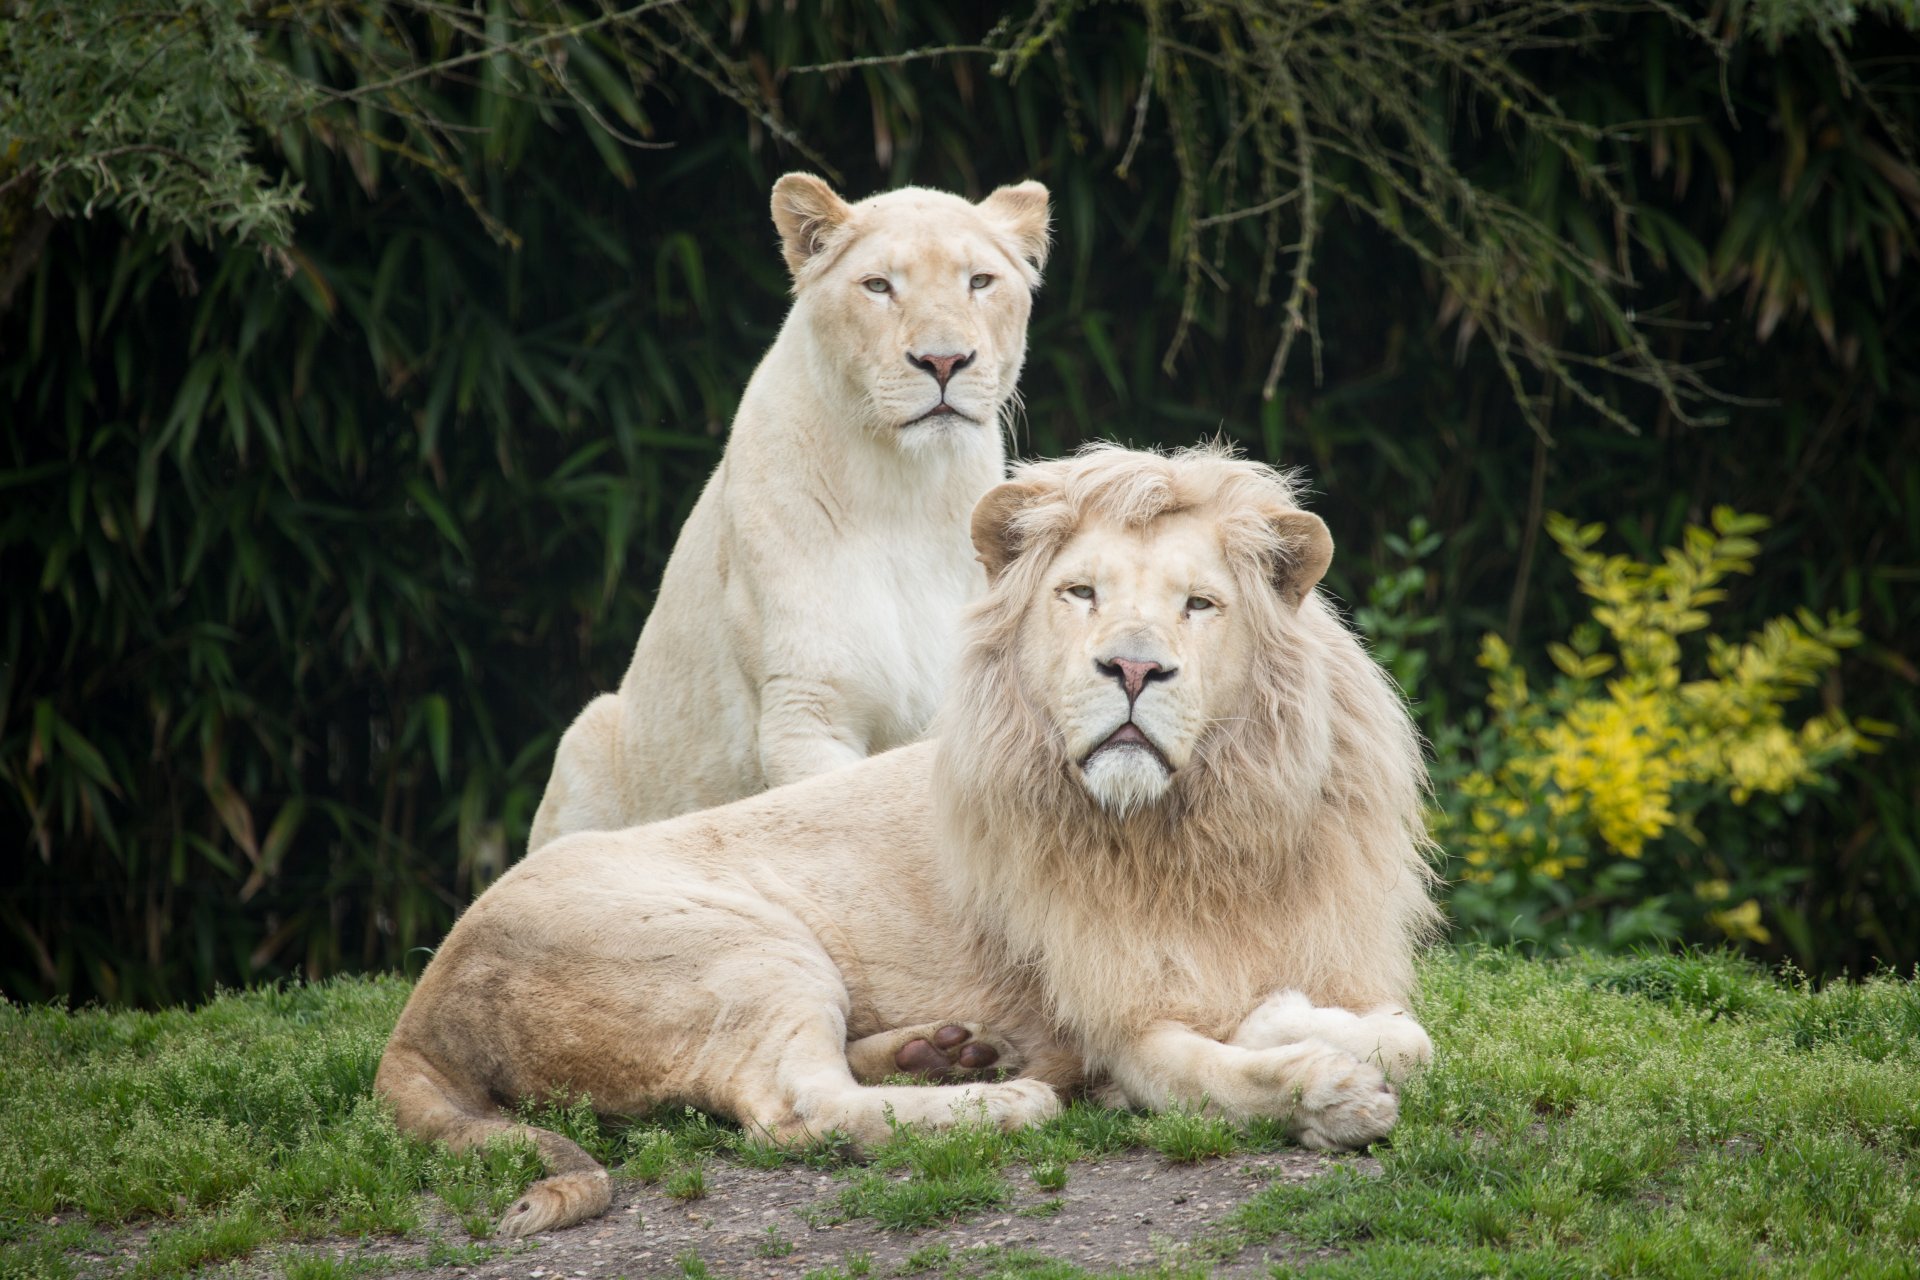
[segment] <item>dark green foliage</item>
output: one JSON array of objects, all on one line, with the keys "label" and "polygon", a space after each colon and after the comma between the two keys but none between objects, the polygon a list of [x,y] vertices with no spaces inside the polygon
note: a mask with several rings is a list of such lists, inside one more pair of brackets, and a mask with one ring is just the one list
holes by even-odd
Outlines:
[{"label": "dark green foliage", "polygon": [[[1495,253],[1476,283],[1424,260],[1375,215],[1392,195],[1357,158],[1325,152],[1312,279],[1321,379],[1298,354],[1272,401],[1259,393],[1286,326],[1287,251],[1265,304],[1257,286],[1270,250],[1299,236],[1297,215],[1194,226],[1259,201],[1258,157],[1221,125],[1250,111],[1211,59],[1228,21],[1150,5],[1014,11],[1000,33],[1051,31],[1010,80],[974,54],[802,74],[808,64],[986,37],[992,18],[864,1],[847,5],[680,8],[564,41],[575,73],[562,88],[523,58],[415,80],[395,100],[339,102],[256,143],[258,162],[303,184],[287,276],[250,246],[198,245],[101,219],[57,222],[0,318],[0,581],[0,818],[16,852],[0,897],[0,990],[152,1003],[280,974],[419,964],[461,905],[518,854],[560,729],[589,696],[617,683],[676,530],[712,463],[739,390],[782,315],[785,284],[764,205],[777,174],[829,160],[853,195],[911,180],[973,193],[1031,174],[1053,189],[1058,246],[1033,324],[1020,450],[1053,454],[1094,438],[1181,444],[1221,431],[1257,456],[1306,467],[1340,548],[1330,585],[1344,600],[1418,622],[1382,635],[1436,742],[1480,700],[1472,656],[1482,630],[1502,630],[1522,653],[1564,635],[1583,605],[1538,545],[1542,512],[1609,521],[1634,552],[1662,546],[1717,501],[1770,515],[1764,574],[1725,606],[1729,627],[1796,608],[1859,610],[1865,636],[1830,690],[1899,736],[1802,809],[1753,807],[1700,855],[1793,874],[1767,911],[1779,950],[1816,973],[1920,955],[1920,709],[1910,637],[1920,633],[1920,469],[1920,333],[1911,257],[1920,185],[1911,157],[1913,39],[1870,14],[1849,27],[1802,5],[1765,6],[1766,40],[1695,31],[1653,11],[1570,15],[1576,44],[1521,46],[1510,71],[1546,87],[1571,128],[1542,132],[1447,77],[1416,85],[1419,117],[1461,178],[1553,231],[1532,250],[1570,262],[1526,277],[1539,339],[1608,362],[1624,340],[1576,281],[1599,262],[1663,358],[1738,396],[1720,427],[1687,426],[1672,399],[1581,365],[1578,375],[1638,432],[1610,423],[1555,376],[1524,374],[1537,399],[1517,403],[1477,289],[1505,288]],[[409,55],[396,36],[296,5],[301,21],[255,29],[271,57],[343,93],[390,77]],[[1316,122],[1403,146],[1376,86],[1313,107]],[[1339,7],[1275,5],[1344,49]],[[17,186],[0,209],[0,257],[26,244]],[[1152,32],[1155,88],[1124,178]],[[1618,224],[1593,185],[1599,173],[1634,212]],[[435,57],[469,47],[444,31],[419,46]],[[608,129],[674,146],[628,150]],[[1160,366],[1187,316],[1172,373]]]}]

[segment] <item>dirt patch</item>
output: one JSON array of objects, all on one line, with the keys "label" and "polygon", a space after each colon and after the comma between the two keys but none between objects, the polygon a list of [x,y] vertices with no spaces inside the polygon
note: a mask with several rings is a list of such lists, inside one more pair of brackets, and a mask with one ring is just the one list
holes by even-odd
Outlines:
[{"label": "dirt patch", "polygon": [[[680,1275],[680,1257],[695,1252],[715,1278],[798,1277],[866,1256],[877,1278],[935,1258],[943,1245],[949,1258],[980,1247],[1023,1251],[1101,1271],[1136,1269],[1176,1259],[1254,1193],[1276,1180],[1306,1181],[1342,1165],[1370,1174],[1379,1172],[1373,1159],[1284,1150],[1176,1165],[1156,1154],[1138,1152],[1070,1165],[1067,1186],[1055,1193],[1034,1185],[1023,1167],[1006,1171],[1013,1195],[1009,1205],[949,1224],[911,1232],[886,1230],[869,1220],[837,1221],[844,1180],[832,1174],[800,1168],[757,1170],[717,1161],[706,1169],[706,1196],[681,1202],[638,1182],[617,1180],[608,1215],[534,1240],[532,1245],[476,1264],[412,1272],[452,1280],[563,1280]],[[1216,1261],[1217,1276],[1262,1275],[1271,1265],[1331,1255],[1282,1240],[1265,1242]],[[409,1240],[334,1245],[341,1257],[419,1261],[427,1247]]]}]

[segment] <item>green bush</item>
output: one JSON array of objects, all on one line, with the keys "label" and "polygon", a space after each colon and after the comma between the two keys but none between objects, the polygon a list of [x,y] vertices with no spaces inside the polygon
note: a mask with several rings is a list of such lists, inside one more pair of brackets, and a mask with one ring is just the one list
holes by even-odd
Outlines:
[{"label": "green bush", "polygon": [[1728,575],[1752,573],[1765,520],[1716,507],[1710,529],[1694,526],[1654,564],[1592,550],[1605,529],[1550,515],[1546,525],[1592,605],[1592,618],[1547,650],[1557,673],[1538,683],[1495,633],[1483,638],[1481,664],[1491,679],[1487,719],[1477,734],[1447,740],[1461,757],[1441,799],[1436,835],[1458,859],[1454,911],[1461,921],[1492,935],[1618,947],[1688,933],[1763,944],[1772,940],[1762,915],[1780,918],[1779,892],[1806,872],[1767,861],[1764,834],[1800,811],[1809,788],[1828,787],[1838,765],[1876,747],[1870,735],[1889,733],[1892,726],[1851,720],[1838,705],[1790,722],[1787,708],[1817,686],[1860,639],[1850,615],[1774,617],[1743,642],[1708,631],[1710,607],[1726,599]]}]

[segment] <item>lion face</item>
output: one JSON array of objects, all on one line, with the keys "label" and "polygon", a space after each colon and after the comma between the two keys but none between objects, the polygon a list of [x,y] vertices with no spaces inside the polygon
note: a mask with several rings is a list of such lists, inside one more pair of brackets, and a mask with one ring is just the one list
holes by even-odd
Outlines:
[{"label": "lion face", "polygon": [[1177,772],[1189,766],[1211,722],[1232,710],[1243,691],[1255,641],[1245,607],[1211,521],[1184,513],[1131,529],[1100,521],[1077,532],[1057,552],[1023,629],[1023,665],[1082,785],[1100,806],[1119,815],[1161,800]]},{"label": "lion face", "polygon": [[997,430],[1000,411],[1014,392],[1024,360],[1032,291],[1047,250],[1047,194],[1037,182],[1001,189],[977,205],[945,193],[909,187],[848,205],[819,179],[795,173],[775,185],[773,207],[797,293],[796,311],[806,310],[815,372],[841,400],[865,406],[868,427],[914,449],[955,433]]},{"label": "lion face", "polygon": [[[1205,765],[1212,739],[1229,725],[1274,714],[1271,688],[1259,686],[1257,673],[1291,665],[1291,655],[1314,644],[1301,618],[1303,601],[1331,562],[1332,543],[1323,521],[1293,506],[1285,481],[1250,465],[1204,455],[1191,465],[1111,449],[1056,463],[1027,465],[980,501],[973,518],[973,538],[994,585],[983,617],[1004,617],[1024,702],[1062,766],[1099,807],[1117,818],[1164,802],[1186,773]],[[1211,469],[1242,478],[1245,491],[1218,502],[1182,492],[1173,480],[1206,477]],[[976,643],[1003,644],[987,626]]]}]

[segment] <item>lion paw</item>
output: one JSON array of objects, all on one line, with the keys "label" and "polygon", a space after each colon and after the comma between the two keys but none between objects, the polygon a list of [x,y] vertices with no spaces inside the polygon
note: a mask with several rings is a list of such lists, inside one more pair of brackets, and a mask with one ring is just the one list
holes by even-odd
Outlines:
[{"label": "lion paw", "polygon": [[1059,1114],[1062,1109],[1060,1095],[1054,1088],[1038,1080],[1018,1079],[997,1084],[981,1086],[981,1100],[985,1103],[987,1119],[1003,1131],[1011,1131],[1040,1124]]},{"label": "lion paw", "polygon": [[1398,1121],[1399,1099],[1380,1068],[1331,1047],[1312,1084],[1303,1090],[1292,1118],[1296,1139],[1305,1147],[1324,1150],[1360,1148],[1387,1135]]},{"label": "lion paw", "polygon": [[1009,1044],[977,1023],[947,1022],[898,1029],[866,1037],[848,1046],[848,1058],[854,1074],[862,1083],[872,1083],[903,1074],[938,1083],[952,1083],[1016,1074],[1022,1063],[1021,1055]]},{"label": "lion paw", "polygon": [[1230,1043],[1252,1049],[1267,1049],[1316,1039],[1383,1068],[1392,1078],[1402,1079],[1433,1059],[1433,1042],[1416,1020],[1401,1006],[1385,1003],[1361,1015],[1340,1007],[1317,1007],[1301,992],[1289,990],[1272,994],[1241,1023]]}]

